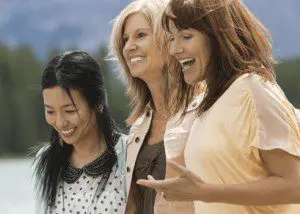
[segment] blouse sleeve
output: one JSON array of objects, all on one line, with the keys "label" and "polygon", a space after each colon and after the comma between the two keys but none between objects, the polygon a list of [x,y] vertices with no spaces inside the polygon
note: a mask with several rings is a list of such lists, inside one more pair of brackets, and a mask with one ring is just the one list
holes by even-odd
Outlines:
[{"label": "blouse sleeve", "polygon": [[203,99],[204,93],[202,93],[199,95],[189,104],[184,116],[182,116],[183,112],[184,111],[180,111],[175,115],[168,120],[164,137],[164,142],[166,155],[167,159],[177,158],[178,157],[184,153],[185,146],[191,129],[193,123],[197,115],[197,110]]},{"label": "blouse sleeve", "polygon": [[280,88],[277,84],[262,80],[259,76],[254,76],[247,81],[246,89],[247,88],[246,98],[244,104],[252,106],[244,106],[244,109],[248,109],[252,123],[250,126],[252,129],[253,137],[250,142],[250,146],[263,150],[279,149],[296,156],[300,156],[300,133],[295,112],[295,108],[288,101]]}]

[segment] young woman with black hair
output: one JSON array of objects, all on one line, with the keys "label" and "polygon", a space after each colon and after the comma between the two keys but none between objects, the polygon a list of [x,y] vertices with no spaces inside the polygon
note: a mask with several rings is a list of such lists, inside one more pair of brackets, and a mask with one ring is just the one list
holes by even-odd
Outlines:
[{"label": "young woman with black hair", "polygon": [[44,205],[45,213],[123,213],[126,201],[126,195],[124,177],[125,150],[124,144],[127,136],[120,134],[108,110],[105,90],[103,84],[103,77],[98,64],[87,53],[76,51],[74,52],[67,52],[54,57],[48,64],[43,73],[41,82],[45,112],[46,121],[52,128],[50,142],[39,151],[36,158],[36,186]]}]

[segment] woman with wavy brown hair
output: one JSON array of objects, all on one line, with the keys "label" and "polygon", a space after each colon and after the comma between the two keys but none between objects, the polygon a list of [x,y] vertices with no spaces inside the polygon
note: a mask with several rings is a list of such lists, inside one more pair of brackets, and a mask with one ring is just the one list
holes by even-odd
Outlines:
[{"label": "woman with wavy brown hair", "polygon": [[[169,0],[137,0],[129,4],[118,16],[115,20],[112,32],[110,47],[110,57],[115,58],[118,62],[122,71],[126,78],[128,91],[131,101],[132,110],[127,120],[128,125],[131,125],[129,136],[127,143],[126,180],[128,199],[126,209],[126,213],[150,214],[155,213],[194,214],[193,202],[168,202],[159,195],[156,194],[155,190],[136,185],[136,181],[141,178],[146,179],[149,174],[157,179],[169,178],[175,176],[173,171],[166,169],[166,160],[172,160],[184,165],[182,156],[188,134],[192,123],[195,117],[195,110],[200,101],[194,105],[191,103],[180,123],[177,123],[178,115],[169,119],[169,109],[168,102],[165,98],[167,89],[168,75],[168,71],[167,62],[169,53],[167,33],[163,31],[161,23],[161,17]],[[182,106],[185,100],[183,99],[179,106]],[[165,151],[166,144],[169,149]]]},{"label": "woman with wavy brown hair", "polygon": [[[185,87],[186,82],[191,87],[200,82],[205,85],[204,96],[203,100],[198,108],[198,115],[193,124],[185,148],[185,158],[186,168],[170,161],[169,166],[180,173],[179,177],[162,181],[140,180],[139,184],[154,188],[158,191],[162,192],[167,201],[194,201],[195,213],[204,214],[252,214],[273,213],[290,214],[299,213],[300,205],[289,205],[300,202],[300,132],[297,123],[296,111],[277,84],[273,67],[275,63],[271,53],[271,38],[268,31],[263,25],[246,7],[240,0],[171,0],[164,13],[162,21],[165,29],[170,33],[171,48],[170,52],[177,68],[169,70],[171,76],[181,79],[176,88]],[[173,108],[176,113],[176,101]]]}]

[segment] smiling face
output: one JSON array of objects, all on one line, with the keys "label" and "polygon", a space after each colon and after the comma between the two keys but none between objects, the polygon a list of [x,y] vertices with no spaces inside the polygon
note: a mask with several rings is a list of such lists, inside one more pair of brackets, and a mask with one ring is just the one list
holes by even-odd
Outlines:
[{"label": "smiling face", "polygon": [[161,53],[155,43],[155,39],[153,34],[153,30],[149,22],[143,14],[139,13],[134,13],[128,17],[126,21],[124,26],[123,39],[124,40],[123,55],[130,70],[130,72],[133,77],[137,77],[143,80],[153,79],[161,77],[163,64]]},{"label": "smiling face", "polygon": [[76,108],[73,104],[70,97],[68,95],[65,90],[60,87],[56,86],[56,87],[44,89],[43,92],[43,97],[45,109],[45,115],[47,123],[53,127],[59,134],[66,144],[74,144],[78,143],[89,136],[89,135],[98,132],[97,127],[95,115],[90,109],[87,102],[82,95],[78,90],[70,89],[71,94],[75,104]]},{"label": "smiling face", "polygon": [[205,71],[209,62],[211,54],[211,49],[209,37],[197,30],[191,28],[179,30],[174,26],[173,22],[170,22],[171,41],[171,45],[170,54],[176,58],[182,66],[182,71],[184,75],[185,82],[192,85],[202,80]]}]

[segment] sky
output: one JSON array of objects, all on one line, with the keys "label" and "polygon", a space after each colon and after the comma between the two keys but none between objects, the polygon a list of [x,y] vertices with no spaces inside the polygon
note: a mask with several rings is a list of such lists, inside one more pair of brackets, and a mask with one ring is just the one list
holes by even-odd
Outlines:
[{"label": "sky", "polygon": [[[128,0],[88,0],[84,1],[80,0],[0,0],[0,42],[15,46],[22,44],[28,44],[33,46],[35,51],[41,58],[45,57],[52,47],[58,47],[66,48],[75,46],[89,52],[93,52],[97,50],[100,44],[107,44],[112,26],[111,22],[126,5],[132,1]],[[274,42],[273,52],[276,57],[285,58],[300,56],[300,24],[298,23],[300,20],[300,1],[296,0],[246,0],[245,3],[248,7],[270,30],[273,36]]]}]

